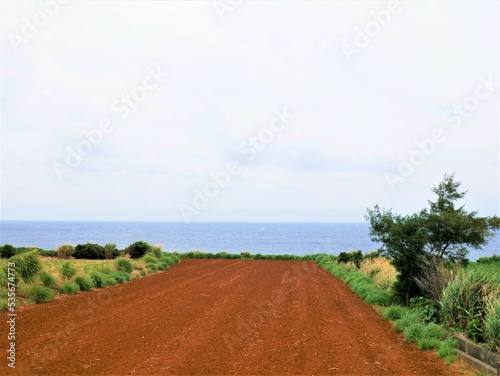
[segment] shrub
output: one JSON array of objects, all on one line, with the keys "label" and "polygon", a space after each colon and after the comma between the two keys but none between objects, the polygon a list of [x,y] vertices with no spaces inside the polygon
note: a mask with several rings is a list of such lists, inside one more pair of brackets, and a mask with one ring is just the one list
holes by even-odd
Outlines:
[{"label": "shrub", "polygon": [[41,269],[41,264],[36,253],[34,252],[29,252],[27,253],[21,254],[11,257],[10,262],[15,263],[16,277],[19,276],[26,282],[33,282],[34,278],[38,273]]},{"label": "shrub", "polygon": [[108,243],[104,245],[103,250],[103,255],[105,259],[113,259],[118,257],[119,252],[116,246],[116,244]]},{"label": "shrub", "polygon": [[80,290],[79,285],[74,282],[68,282],[69,281],[62,283],[62,284],[59,289],[61,293],[66,294],[74,294],[78,292]]},{"label": "shrub", "polygon": [[393,321],[399,319],[403,316],[406,311],[407,310],[403,307],[398,305],[392,305],[387,308],[383,313],[383,317],[386,319]]},{"label": "shrub", "polygon": [[104,280],[104,276],[102,273],[96,272],[91,272],[90,276],[93,283],[95,287],[100,288],[106,287],[105,281]]},{"label": "shrub", "polygon": [[437,352],[438,356],[443,359],[444,359],[449,363],[451,363],[455,361],[457,356],[457,352],[456,350],[458,346],[458,341],[454,339],[449,338],[442,342]]},{"label": "shrub", "polygon": [[100,245],[91,243],[84,244],[80,244],[75,247],[74,257],[78,259],[105,259],[105,253],[104,248]]},{"label": "shrub", "polygon": [[128,260],[123,258],[120,258],[115,261],[115,267],[118,271],[122,271],[123,272],[128,273],[132,272],[133,268],[133,267],[132,263]]},{"label": "shrub", "polygon": [[41,274],[40,272],[39,278],[43,286],[47,287],[52,288],[57,286],[57,281],[55,277],[50,274],[46,272],[42,272]]},{"label": "shrub", "polygon": [[154,272],[158,271],[158,267],[157,267],[156,263],[150,263],[146,264],[146,267],[152,271],[153,272]]},{"label": "shrub", "polygon": [[362,252],[360,251],[351,251],[349,252],[341,252],[338,257],[338,259],[337,259],[339,263],[344,263],[353,262],[355,266],[359,269],[360,268],[360,264],[363,257]]},{"label": "shrub", "polygon": [[139,258],[143,256],[149,251],[150,251],[152,247],[147,243],[143,241],[138,241],[128,246],[126,250],[124,251],[129,254],[131,258]]},{"label": "shrub", "polygon": [[163,253],[161,249],[161,246],[151,246],[151,250],[148,252],[155,256],[158,260],[159,259],[161,258]]},{"label": "shrub", "polygon": [[56,248],[56,250],[57,258],[62,259],[68,259],[74,255],[75,249],[71,244],[64,244]]},{"label": "shrub", "polygon": [[122,284],[120,283],[124,283],[130,280],[130,275],[127,273],[120,271],[111,271],[108,275],[115,279],[117,283]]},{"label": "shrub", "polygon": [[89,291],[94,287],[94,283],[90,280],[82,276],[79,276],[75,278],[74,281],[78,286],[81,291]]},{"label": "shrub", "polygon": [[499,262],[500,264],[500,255],[493,255],[489,257],[482,257],[478,258],[476,262],[482,264],[496,263]]},{"label": "shrub", "polygon": [[147,275],[147,271],[143,269],[143,270],[140,271],[140,275],[142,276],[146,276]]},{"label": "shrub", "polygon": [[241,258],[246,259],[251,259],[252,257],[251,253],[249,252],[242,252],[240,253],[241,257]]},{"label": "shrub", "polygon": [[148,254],[143,257],[143,261],[147,264],[154,264],[158,263],[159,260],[155,257],[151,255]]},{"label": "shrub", "polygon": [[47,302],[55,298],[55,292],[51,289],[47,287],[35,285],[29,285],[26,289],[25,293],[25,297],[29,303],[42,303]]},{"label": "shrub", "polygon": [[72,266],[72,263],[68,261],[67,261],[63,263],[60,269],[60,273],[63,278],[67,279],[71,279],[77,272],[77,270],[73,264]]},{"label": "shrub", "polygon": [[158,270],[162,271],[168,269],[169,265],[170,264],[166,261],[162,261],[162,262],[158,264],[157,269],[158,267]]},{"label": "shrub", "polygon": [[111,275],[107,275],[105,274],[103,278],[104,287],[109,286],[110,286],[114,285],[118,283],[116,279],[112,276]]},{"label": "shrub", "polygon": [[15,255],[16,253],[16,248],[9,244],[5,244],[4,246],[0,247],[0,257],[3,258],[7,259]]},{"label": "shrub", "polygon": [[365,255],[365,259],[361,262],[359,271],[364,274],[371,276],[375,285],[380,289],[385,290],[390,290],[397,278],[397,272],[395,268],[391,265],[390,261],[384,258],[378,257],[368,257],[367,259]]}]

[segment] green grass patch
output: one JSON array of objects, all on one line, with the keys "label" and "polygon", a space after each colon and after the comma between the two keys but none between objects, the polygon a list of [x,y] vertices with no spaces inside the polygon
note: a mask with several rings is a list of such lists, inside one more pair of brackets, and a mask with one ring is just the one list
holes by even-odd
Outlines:
[{"label": "green grass patch", "polygon": [[74,281],[78,286],[81,291],[90,291],[94,286],[93,280],[82,276],[77,276],[74,280]]},{"label": "green grass patch", "polygon": [[51,288],[56,288],[57,286],[57,281],[55,277],[50,274],[46,272],[42,272],[39,276],[39,279],[43,286]]},{"label": "green grass patch", "polygon": [[437,352],[438,356],[443,359],[449,364],[457,360],[457,355],[458,341],[454,339],[450,338],[445,340],[441,343],[439,348]]},{"label": "green grass patch", "polygon": [[59,290],[62,294],[75,294],[79,291],[80,291],[79,285],[74,282],[65,281],[60,287]]},{"label": "green grass patch", "polygon": [[400,319],[404,314],[407,310],[406,308],[398,305],[392,305],[385,309],[382,315],[384,318],[392,321]]},{"label": "green grass patch", "polygon": [[70,279],[77,273],[77,270],[75,266],[69,261],[65,261],[61,266],[60,271],[61,276],[64,278],[69,280]]},{"label": "green grass patch", "polygon": [[119,271],[127,273],[131,273],[134,268],[132,263],[128,260],[123,258],[119,258],[115,260],[115,268]]},{"label": "green grass patch", "polygon": [[28,285],[24,292],[24,296],[29,303],[44,303],[53,300],[56,294],[53,290],[47,287],[35,285]]}]

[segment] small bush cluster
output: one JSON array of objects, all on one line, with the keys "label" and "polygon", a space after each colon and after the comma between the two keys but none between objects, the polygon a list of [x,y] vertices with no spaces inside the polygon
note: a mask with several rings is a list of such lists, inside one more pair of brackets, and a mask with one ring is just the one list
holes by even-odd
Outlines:
[{"label": "small bush cluster", "polygon": [[351,262],[359,269],[360,267],[361,262],[363,258],[362,251],[357,250],[355,251],[345,252],[341,252],[338,257],[338,261],[339,263],[343,263],[345,264]]},{"label": "small bush cluster", "polygon": [[75,252],[75,248],[70,244],[64,244],[56,248],[57,257],[60,259],[67,259],[71,258],[74,254]]},{"label": "small bush cluster", "polygon": [[16,248],[9,244],[5,244],[4,246],[0,246],[0,257],[3,258],[7,259],[15,255],[16,253]]}]

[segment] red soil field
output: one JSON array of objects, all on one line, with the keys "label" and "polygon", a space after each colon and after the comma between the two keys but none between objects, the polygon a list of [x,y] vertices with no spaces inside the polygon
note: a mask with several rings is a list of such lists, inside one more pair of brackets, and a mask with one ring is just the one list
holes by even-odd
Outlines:
[{"label": "red soil field", "polygon": [[[280,375],[298,374],[363,375],[460,375],[457,366],[448,366],[431,351],[418,351],[415,346],[407,344],[374,309],[352,293],[348,287],[312,262],[292,261],[183,259],[180,264],[165,271],[126,284],[65,297],[46,304],[25,306],[17,312],[17,356],[15,373],[8,368],[6,357],[2,356],[0,374],[39,375],[112,375],[136,374],[149,375],[174,374],[210,375],[257,374]],[[7,320],[4,312],[0,326],[2,350],[7,350]]]}]

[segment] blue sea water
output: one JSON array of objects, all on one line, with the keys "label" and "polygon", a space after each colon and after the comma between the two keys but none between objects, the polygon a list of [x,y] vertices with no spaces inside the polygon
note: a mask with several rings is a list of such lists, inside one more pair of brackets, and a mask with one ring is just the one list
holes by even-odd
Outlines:
[{"label": "blue sea water", "polygon": [[[289,254],[302,255],[318,253],[337,253],[358,249],[367,252],[378,249],[381,245],[371,241],[368,233],[369,229],[368,223],[197,223],[175,222],[117,222],[45,221],[0,221],[0,244],[11,244],[18,247],[25,246],[33,246],[51,250],[64,243],[79,244],[90,242],[99,244],[114,243],[121,249],[138,240],[142,240],[152,244],[162,244],[165,251],[185,252],[195,250],[210,252],[226,251],[230,253],[239,253],[243,251],[266,254]],[[500,232],[490,243],[481,250],[470,250],[469,256],[471,260],[500,253]]]}]

